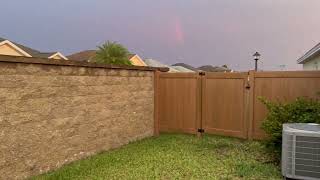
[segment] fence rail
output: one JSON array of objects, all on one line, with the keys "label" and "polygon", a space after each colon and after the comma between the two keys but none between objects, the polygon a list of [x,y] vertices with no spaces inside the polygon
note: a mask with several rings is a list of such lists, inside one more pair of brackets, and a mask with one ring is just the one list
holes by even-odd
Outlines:
[{"label": "fence rail", "polygon": [[156,76],[157,88],[157,104],[156,117],[160,132],[182,132],[195,134],[202,129],[207,133],[237,137],[241,138],[258,139],[264,138],[265,134],[260,127],[263,120],[266,116],[267,111],[264,105],[258,99],[259,95],[268,99],[288,102],[300,96],[315,97],[320,88],[320,71],[282,72],[258,72],[252,71],[242,73],[160,73]]}]

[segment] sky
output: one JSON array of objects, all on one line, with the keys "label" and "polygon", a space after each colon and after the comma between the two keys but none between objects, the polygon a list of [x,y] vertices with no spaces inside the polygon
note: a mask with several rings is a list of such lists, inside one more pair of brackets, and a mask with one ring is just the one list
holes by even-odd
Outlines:
[{"label": "sky", "polygon": [[42,51],[59,51],[66,55],[89,49],[93,49],[108,40],[119,42],[128,48],[131,52],[136,53],[142,57],[155,59],[167,64],[182,62],[195,66],[208,65],[220,66],[226,64],[234,70],[242,71],[254,68],[254,61],[252,55],[257,51],[262,55],[258,66],[264,70],[279,70],[281,65],[285,65],[285,70],[301,70],[302,66],[296,64],[296,60],[320,41],[320,0],[314,0],[53,0],[30,0],[26,1],[16,0],[0,0],[1,4],[0,19],[0,36]]}]

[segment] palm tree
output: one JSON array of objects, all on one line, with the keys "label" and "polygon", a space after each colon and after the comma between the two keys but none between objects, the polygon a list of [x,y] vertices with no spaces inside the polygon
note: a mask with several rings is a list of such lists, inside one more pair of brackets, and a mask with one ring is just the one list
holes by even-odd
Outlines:
[{"label": "palm tree", "polygon": [[128,58],[129,54],[129,52],[125,47],[118,43],[114,42],[107,41],[107,42],[102,45],[103,46],[98,46],[98,49],[94,58],[93,58],[96,63],[110,64],[119,65],[132,65]]}]

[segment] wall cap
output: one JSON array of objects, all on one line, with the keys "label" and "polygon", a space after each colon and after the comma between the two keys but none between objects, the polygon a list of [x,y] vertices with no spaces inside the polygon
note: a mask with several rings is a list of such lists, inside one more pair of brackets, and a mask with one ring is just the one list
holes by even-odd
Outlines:
[{"label": "wall cap", "polygon": [[131,70],[152,71],[158,71],[165,72],[169,71],[169,68],[163,67],[159,67],[139,66],[121,66],[117,65],[101,64],[85,62],[81,62],[72,60],[58,60],[54,59],[38,58],[32,57],[16,56],[0,55],[0,62],[16,63],[35,64],[53,65],[60,66],[69,66],[82,67],[95,68],[116,69]]}]

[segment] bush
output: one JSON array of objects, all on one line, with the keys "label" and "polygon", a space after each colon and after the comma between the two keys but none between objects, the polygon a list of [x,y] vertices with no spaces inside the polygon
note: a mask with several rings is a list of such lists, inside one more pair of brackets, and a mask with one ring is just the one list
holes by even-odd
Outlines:
[{"label": "bush", "polygon": [[285,123],[320,123],[320,102],[318,99],[314,99],[302,97],[298,98],[294,101],[289,103],[282,103],[278,101],[276,102],[272,102],[260,97],[261,102],[267,106],[268,112],[266,119],[262,122],[262,129],[268,134],[269,138],[267,139],[267,143],[268,147],[275,151],[279,153],[281,152],[282,138],[282,125]]}]

